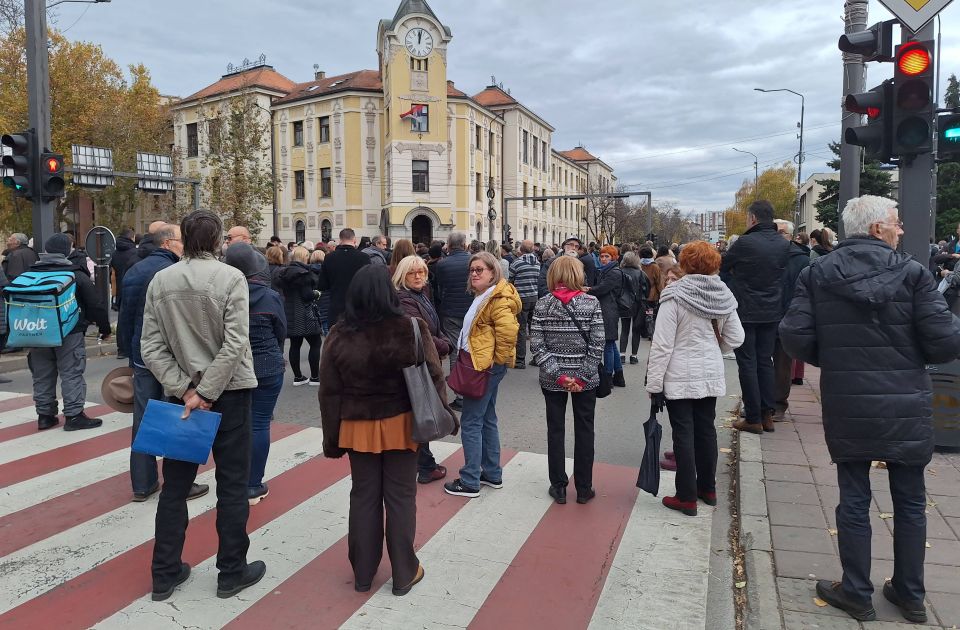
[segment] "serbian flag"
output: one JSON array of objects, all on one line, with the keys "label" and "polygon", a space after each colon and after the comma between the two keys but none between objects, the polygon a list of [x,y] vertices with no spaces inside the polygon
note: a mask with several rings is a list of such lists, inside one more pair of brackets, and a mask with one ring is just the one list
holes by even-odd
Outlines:
[{"label": "serbian flag", "polygon": [[419,104],[414,104],[410,110],[400,115],[400,119],[409,119],[419,121],[427,115],[427,105]]}]

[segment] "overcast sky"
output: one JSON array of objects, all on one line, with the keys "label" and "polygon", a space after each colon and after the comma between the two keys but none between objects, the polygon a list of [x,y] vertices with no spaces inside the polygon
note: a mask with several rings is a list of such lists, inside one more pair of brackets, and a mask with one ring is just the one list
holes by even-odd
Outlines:
[{"label": "overcast sky", "polygon": [[[484,89],[493,74],[513,96],[555,126],[554,148],[564,150],[580,144],[615,168],[620,183],[637,190],[652,190],[655,200],[670,200],[686,211],[727,208],[742,181],[753,177],[753,157],[732,151],[733,147],[758,154],[761,169],[795,158],[801,99],[789,93],[761,94],[752,88],[788,88],[806,95],[804,175],[827,171],[828,142],[839,138],[842,65],[836,42],[843,29],[843,0],[725,0],[718,2],[615,0],[485,0],[428,0],[435,13],[453,31],[447,76],[469,95]],[[376,32],[379,18],[392,18],[401,0],[334,1],[330,0],[114,0],[107,5],[64,4],[57,8],[57,24],[70,38],[98,42],[109,56],[124,65],[141,62],[150,68],[155,83],[164,94],[186,96],[219,79],[227,65],[266,54],[268,63],[294,81],[310,81],[315,63],[329,75],[377,67]],[[941,13],[944,32],[941,86],[951,72],[960,73],[960,37],[960,2]],[[893,64],[869,64],[868,88],[891,76]],[[875,0],[871,2],[869,24],[890,17],[886,10]]]}]

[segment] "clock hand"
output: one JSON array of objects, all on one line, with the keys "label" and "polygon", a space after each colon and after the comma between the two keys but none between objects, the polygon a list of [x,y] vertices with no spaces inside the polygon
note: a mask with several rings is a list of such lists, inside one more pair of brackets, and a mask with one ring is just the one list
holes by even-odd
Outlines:
[{"label": "clock hand", "polygon": [[418,44],[422,43],[422,36],[423,32],[419,30],[418,35]]}]

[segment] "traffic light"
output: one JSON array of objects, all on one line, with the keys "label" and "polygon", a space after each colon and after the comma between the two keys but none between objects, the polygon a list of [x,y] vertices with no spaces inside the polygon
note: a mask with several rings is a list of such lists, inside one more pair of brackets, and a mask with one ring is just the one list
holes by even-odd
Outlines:
[{"label": "traffic light", "polygon": [[960,160],[960,114],[941,114],[937,119],[937,159],[948,161],[955,161]]},{"label": "traffic light", "polygon": [[15,196],[27,198],[33,198],[33,183],[35,179],[34,171],[37,153],[37,139],[33,128],[18,133],[3,135],[0,139],[1,144],[12,149],[12,155],[3,156],[2,161],[3,167],[12,170],[12,175],[4,176],[3,181],[4,186],[12,189]]},{"label": "traffic light", "polygon": [[847,95],[844,102],[846,111],[867,116],[866,125],[848,127],[845,132],[844,139],[847,144],[864,147],[866,159],[889,163],[891,156],[891,145],[893,82],[888,80],[864,93]]},{"label": "traffic light", "polygon": [[39,186],[40,196],[46,201],[57,199],[63,196],[65,187],[64,172],[63,155],[50,152],[43,152],[40,161]]},{"label": "traffic light", "polygon": [[838,46],[841,51],[861,55],[864,62],[873,61],[892,61],[892,28],[896,20],[890,20],[874,24],[867,30],[842,35],[839,40]]},{"label": "traffic light", "polygon": [[935,78],[933,70],[933,41],[911,41],[896,47],[893,95],[892,150],[893,154],[903,157],[907,157],[932,151],[933,94]]}]

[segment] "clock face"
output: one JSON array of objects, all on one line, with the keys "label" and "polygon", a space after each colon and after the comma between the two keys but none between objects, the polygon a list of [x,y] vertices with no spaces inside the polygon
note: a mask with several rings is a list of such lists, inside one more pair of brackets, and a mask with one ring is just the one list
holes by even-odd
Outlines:
[{"label": "clock face", "polygon": [[405,39],[405,45],[410,54],[416,57],[425,57],[429,55],[433,48],[433,37],[427,30],[419,27],[408,30]]}]

